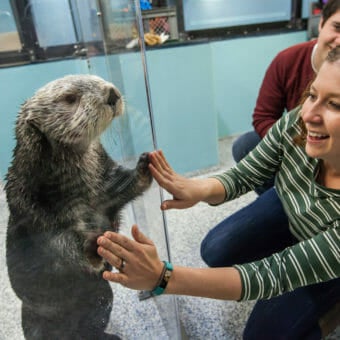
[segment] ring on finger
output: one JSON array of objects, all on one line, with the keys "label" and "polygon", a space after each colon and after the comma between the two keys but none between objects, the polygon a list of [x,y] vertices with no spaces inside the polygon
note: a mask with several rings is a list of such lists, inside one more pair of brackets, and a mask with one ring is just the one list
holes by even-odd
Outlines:
[{"label": "ring on finger", "polygon": [[123,271],[124,267],[125,269],[126,261],[123,259],[121,259],[121,263],[119,267],[119,271]]}]

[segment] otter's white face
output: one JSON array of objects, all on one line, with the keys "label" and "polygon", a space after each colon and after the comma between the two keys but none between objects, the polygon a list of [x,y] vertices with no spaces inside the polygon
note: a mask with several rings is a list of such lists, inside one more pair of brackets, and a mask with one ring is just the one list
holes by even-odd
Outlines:
[{"label": "otter's white face", "polygon": [[122,97],[118,89],[112,84],[96,76],[90,75],[71,75],[56,80],[49,83],[37,91],[35,95],[24,104],[23,111],[26,115],[26,122],[33,125],[44,134],[49,141],[53,144],[58,143],[83,147],[87,147],[93,140],[100,136],[105,129],[109,126],[113,118],[123,113],[124,105]]}]

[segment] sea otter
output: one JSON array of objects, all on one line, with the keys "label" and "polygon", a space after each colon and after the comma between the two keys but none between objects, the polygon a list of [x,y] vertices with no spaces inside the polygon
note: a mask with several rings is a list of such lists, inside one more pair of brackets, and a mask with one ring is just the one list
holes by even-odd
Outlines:
[{"label": "sea otter", "polygon": [[98,138],[115,117],[123,113],[123,99],[118,89],[112,84],[96,76],[88,75],[70,75],[51,82],[40,89],[22,105],[16,123],[16,145],[14,149],[12,163],[8,171],[5,189],[10,213],[7,232],[6,253],[9,277],[13,289],[22,302],[22,326],[26,339],[73,339],[116,339],[116,335],[105,333],[113,301],[113,294],[109,284],[102,277],[101,273],[111,267],[97,255],[97,237],[107,230],[118,231],[121,211],[124,206],[148,189],[152,180],[148,167],[148,153],[141,154],[135,170],[124,168],[111,159]]}]

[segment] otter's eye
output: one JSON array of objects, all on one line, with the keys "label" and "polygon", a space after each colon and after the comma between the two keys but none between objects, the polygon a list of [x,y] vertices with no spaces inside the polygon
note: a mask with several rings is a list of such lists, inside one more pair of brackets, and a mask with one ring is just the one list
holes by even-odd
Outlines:
[{"label": "otter's eye", "polygon": [[64,99],[68,104],[72,104],[76,102],[77,100],[77,96],[74,94],[69,94],[67,95],[66,95]]}]

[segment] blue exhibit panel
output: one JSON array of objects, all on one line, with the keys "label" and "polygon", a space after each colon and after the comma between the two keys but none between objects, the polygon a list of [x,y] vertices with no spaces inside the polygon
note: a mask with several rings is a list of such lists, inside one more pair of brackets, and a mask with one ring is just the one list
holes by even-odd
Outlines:
[{"label": "blue exhibit panel", "polygon": [[147,52],[147,58],[149,69],[149,77],[150,81],[157,143],[159,148],[164,150],[169,160],[176,170],[180,172],[187,172],[212,166],[218,164],[218,151],[217,118],[214,108],[214,96],[212,65],[210,49],[208,44],[183,47]]},{"label": "blue exhibit panel", "polygon": [[278,52],[292,45],[306,41],[306,31],[301,31],[292,33],[228,40],[211,43],[212,64],[214,96],[215,100],[215,108],[217,115],[218,134],[220,138],[241,133],[246,131],[252,129],[252,115],[256,103],[257,95],[267,68]]},{"label": "blue exhibit panel", "polygon": [[291,0],[270,1],[266,0],[244,0],[240,1],[222,0],[183,0],[183,10],[184,14],[185,30],[189,31],[209,29],[234,26],[256,24],[273,22],[286,21],[290,20],[291,12]]}]

